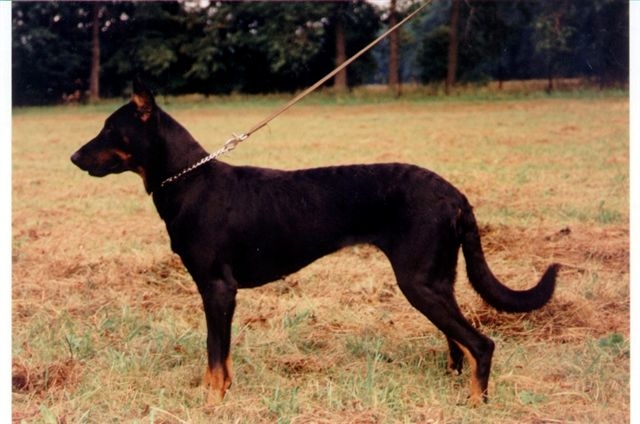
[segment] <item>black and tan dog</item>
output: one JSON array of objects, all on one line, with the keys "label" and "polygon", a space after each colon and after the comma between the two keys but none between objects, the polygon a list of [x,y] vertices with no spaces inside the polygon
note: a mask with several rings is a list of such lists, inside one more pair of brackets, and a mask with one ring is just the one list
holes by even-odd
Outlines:
[{"label": "black and tan dog", "polygon": [[459,373],[465,356],[471,367],[471,403],[475,405],[486,399],[494,343],[471,325],[461,313],[454,297],[454,284],[458,251],[461,245],[470,282],[484,300],[499,310],[509,312],[530,311],[544,306],[553,294],[558,265],[550,265],[536,286],[528,290],[514,291],[500,283],[489,269],[483,254],[477,225],[470,205],[464,195],[442,178],[430,171],[406,164],[357,165],[290,171],[228,165],[215,159],[202,161],[208,154],[182,126],[157,106],[151,92],[137,81],[131,101],[108,117],[100,133],[70,157],[73,163],[95,177],[132,170],[141,176],[170,235],[172,249],[179,255],[196,283],[203,301],[208,331],[208,364],[203,382],[208,389],[207,404],[216,404],[222,400],[232,381],[230,350],[231,325],[237,289],[255,287],[281,278],[344,246],[366,242],[378,247],[390,261],[399,287],[410,303],[436,325],[446,336],[449,349],[448,369]]}]

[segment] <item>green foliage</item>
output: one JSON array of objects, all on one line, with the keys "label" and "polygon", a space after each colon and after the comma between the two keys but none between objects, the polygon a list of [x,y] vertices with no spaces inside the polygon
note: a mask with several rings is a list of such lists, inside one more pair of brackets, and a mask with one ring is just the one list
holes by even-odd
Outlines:
[{"label": "green foliage", "polygon": [[597,213],[596,219],[598,223],[605,224],[618,223],[623,220],[622,214],[618,211],[605,206],[605,202],[604,200],[599,203]]},{"label": "green foliage", "polygon": [[292,389],[284,389],[278,386],[274,390],[272,396],[264,398],[264,403],[267,405],[269,412],[278,417],[277,423],[281,423],[290,422],[290,418],[298,414],[300,409],[298,400],[297,399],[299,388],[295,387]]},{"label": "green foliage", "polygon": [[[228,93],[236,91],[252,93],[295,90],[310,85],[333,68],[335,51],[334,24],[339,13],[346,18],[347,54],[353,54],[374,38],[380,26],[377,9],[365,2],[331,3],[294,2],[289,4],[212,2],[204,7],[190,7],[174,2],[120,2],[103,4],[99,10],[101,46],[101,95],[111,97],[122,95],[127,89],[133,76],[139,73],[168,93]],[[27,3],[18,2],[13,4],[14,58],[14,104],[36,104],[60,101],[78,89],[80,94],[87,89],[91,52],[92,9],[85,3],[45,2]],[[364,81],[375,69],[372,59],[365,56],[348,70],[352,85]]]},{"label": "green foliage", "polygon": [[[166,94],[268,93],[299,90],[312,84],[334,68],[336,52],[335,28],[338,15],[345,21],[346,52],[349,57],[376,37],[388,16],[388,10],[362,0],[345,2],[209,2],[205,7],[193,2],[103,2],[97,7],[88,2],[16,2],[12,4],[13,101],[15,105],[34,105],[81,99],[88,88],[91,63],[93,19],[96,11],[100,30],[100,94],[104,97],[117,97],[126,93],[133,75],[141,74]],[[486,0],[461,1],[457,79],[462,82],[580,76],[597,79],[601,86],[624,83],[628,80],[628,4],[623,0],[586,0],[579,2],[548,0],[533,2]],[[450,6],[448,1],[438,1],[401,30],[400,70],[404,80],[441,81],[446,73]],[[386,81],[388,44],[377,47],[347,68],[349,85]],[[412,2],[399,2],[402,15]]]},{"label": "green foliage", "polygon": [[12,63],[14,104],[39,104],[60,100],[63,95],[73,93],[88,76],[89,61],[91,57],[89,42],[90,38],[84,37],[89,19],[88,5],[50,2],[21,2],[12,4],[13,11],[12,22],[13,31],[12,42]]},{"label": "green foliage", "polygon": [[518,396],[521,402],[526,405],[533,405],[543,403],[547,400],[547,396],[539,394],[526,390],[525,390],[518,393]]},{"label": "green foliage", "polygon": [[427,34],[424,39],[418,60],[421,68],[421,82],[428,83],[435,81],[441,81],[445,79],[447,71],[447,52],[449,41],[449,27],[443,25],[436,28]]},{"label": "green foliage", "polygon": [[[602,85],[627,82],[628,78],[628,4],[622,0],[587,0],[579,2],[550,0],[543,0],[535,2],[513,2],[494,0],[469,0],[461,3],[461,15],[458,30],[459,42],[459,55],[457,79],[461,81],[483,81],[489,79],[505,80],[556,77],[597,77]],[[446,18],[426,20],[421,29],[423,34],[418,59],[421,70],[421,81],[426,82],[445,79],[449,22]],[[449,12],[445,9],[438,12],[442,14]]]},{"label": "green foliage", "polygon": [[619,333],[612,333],[607,336],[602,338],[598,340],[598,346],[604,350],[608,351],[615,356],[623,356],[628,357],[630,356],[629,343],[630,342],[626,341],[623,335]]},{"label": "green foliage", "polygon": [[[251,93],[294,90],[310,85],[332,69],[334,65],[335,45],[334,31],[335,19],[338,13],[344,14],[347,21],[347,54],[353,54],[374,37],[379,25],[375,10],[368,4],[361,2],[351,2],[346,5],[328,2],[324,3],[296,2],[291,4],[274,6],[268,3],[217,3],[187,15],[188,26],[196,32],[196,36],[182,46],[182,50],[193,59],[185,77],[192,78],[195,91],[207,93],[221,93],[239,91]],[[373,66],[362,66],[368,62],[366,58],[351,69],[352,82],[362,81]]]}]

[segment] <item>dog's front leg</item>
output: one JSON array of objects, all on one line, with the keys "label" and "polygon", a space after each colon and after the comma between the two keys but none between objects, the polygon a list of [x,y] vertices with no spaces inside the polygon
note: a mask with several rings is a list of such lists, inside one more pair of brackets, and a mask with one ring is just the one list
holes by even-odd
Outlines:
[{"label": "dog's front leg", "polygon": [[202,298],[206,317],[207,333],[208,366],[205,372],[203,383],[207,391],[205,407],[212,407],[221,403],[232,382],[232,364],[230,352],[231,324],[235,306],[236,287],[235,282],[230,282],[223,279],[217,279],[198,284]]}]

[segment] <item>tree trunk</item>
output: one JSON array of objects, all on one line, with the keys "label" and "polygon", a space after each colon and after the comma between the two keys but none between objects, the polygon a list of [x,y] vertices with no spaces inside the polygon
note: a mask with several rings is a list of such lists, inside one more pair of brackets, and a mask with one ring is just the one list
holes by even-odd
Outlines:
[{"label": "tree trunk", "polygon": [[549,64],[547,70],[547,82],[546,93],[549,94],[553,91],[554,87],[553,86],[553,68],[552,63],[550,58],[549,60]]},{"label": "tree trunk", "polygon": [[[395,92],[399,97],[400,93],[399,70],[399,61],[398,52],[399,46],[398,33],[399,29],[389,34],[389,59],[388,82],[389,89],[393,92]],[[397,12],[397,0],[391,0],[390,7],[389,27],[392,27],[396,25],[398,21]]]},{"label": "tree trunk", "polygon": [[449,37],[448,59],[447,66],[447,74],[445,82],[445,93],[448,95],[456,81],[458,46],[458,26],[460,11],[460,0],[452,0]]},{"label": "tree trunk", "polygon": [[90,75],[89,101],[95,101],[100,99],[99,91],[100,58],[100,40],[99,36],[100,30],[100,21],[99,17],[101,5],[97,2],[93,3],[92,40],[92,55]]},{"label": "tree trunk", "polygon": [[[346,50],[345,25],[344,18],[344,12],[342,7],[338,7],[336,14],[335,39],[336,43],[336,50],[335,63],[336,67],[347,61]],[[334,88],[338,91],[346,91],[348,86],[347,79],[347,72],[346,68],[336,74],[334,78]]]}]

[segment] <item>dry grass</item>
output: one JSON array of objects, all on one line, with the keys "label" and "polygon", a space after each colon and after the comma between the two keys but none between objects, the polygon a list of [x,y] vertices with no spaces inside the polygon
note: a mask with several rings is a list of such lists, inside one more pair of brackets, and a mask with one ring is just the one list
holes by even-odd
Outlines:
[{"label": "dry grass", "polygon": [[[445,376],[446,344],[434,327],[409,306],[396,287],[388,264],[377,250],[364,246],[344,249],[275,284],[240,292],[233,330],[235,382],[224,404],[213,412],[202,410],[203,392],[199,385],[205,362],[205,326],[197,290],[170,249],[164,227],[135,174],[93,179],[76,170],[67,158],[75,148],[94,135],[113,106],[15,111],[13,122],[13,422],[151,422],[299,423],[624,422],[629,420],[629,329],[628,100],[622,96],[602,96],[586,98],[539,98],[493,101],[386,101],[382,103],[335,104],[324,100],[297,107],[257,134],[225,161],[289,168],[353,162],[401,161],[416,163],[439,172],[465,192],[476,208],[488,260],[494,272],[511,287],[522,288],[532,284],[550,261],[563,263],[555,299],[541,311],[527,314],[500,314],[483,304],[469,286],[461,263],[456,294],[467,318],[497,342],[491,384],[491,403],[477,410],[464,406],[469,376]],[[212,151],[232,132],[246,129],[266,115],[277,102],[240,103],[230,100],[170,104],[166,108]]]}]

